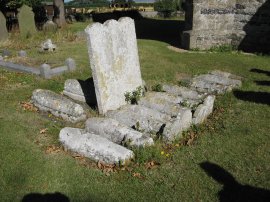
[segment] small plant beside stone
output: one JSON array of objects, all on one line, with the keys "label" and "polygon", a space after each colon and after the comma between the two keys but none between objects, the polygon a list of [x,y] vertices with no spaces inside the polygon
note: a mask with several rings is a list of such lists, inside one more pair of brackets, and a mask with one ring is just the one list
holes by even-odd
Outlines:
[{"label": "small plant beside stone", "polygon": [[138,102],[140,99],[144,94],[143,88],[144,87],[140,86],[136,88],[137,89],[131,92],[127,92],[124,94],[125,98],[125,100],[127,103],[134,104],[138,104]]},{"label": "small plant beside stone", "polygon": [[157,84],[153,86],[152,87],[152,91],[159,92],[164,92],[163,88],[161,84]]}]

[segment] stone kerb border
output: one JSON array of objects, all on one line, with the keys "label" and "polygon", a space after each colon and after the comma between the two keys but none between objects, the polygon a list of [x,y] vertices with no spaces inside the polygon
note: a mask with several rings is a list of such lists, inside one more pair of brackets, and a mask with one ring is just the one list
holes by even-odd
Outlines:
[{"label": "stone kerb border", "polygon": [[75,61],[71,58],[66,59],[65,64],[65,66],[55,67],[57,68],[51,68],[50,65],[46,64],[42,64],[39,69],[34,67],[25,66],[20,64],[12,63],[13,62],[4,61],[2,56],[0,56],[0,66],[4,67],[6,69],[21,72],[33,74],[38,75],[46,79],[49,79],[54,76],[63,74],[65,72],[70,72],[76,70],[76,65]]}]

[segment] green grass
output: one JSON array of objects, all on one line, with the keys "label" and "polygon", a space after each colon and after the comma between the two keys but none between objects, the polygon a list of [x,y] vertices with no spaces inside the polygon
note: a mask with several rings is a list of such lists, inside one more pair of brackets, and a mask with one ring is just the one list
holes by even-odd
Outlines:
[{"label": "green grass", "polygon": [[[64,82],[67,78],[87,79],[91,74],[85,41],[64,40],[60,37],[54,36],[59,48],[55,54],[38,54],[37,46],[44,37],[37,36],[31,43],[37,44],[31,48],[26,41],[21,46],[28,47],[27,52],[38,61],[47,61],[53,63],[60,63],[68,57],[73,57],[79,66],[76,72],[67,74],[48,80],[30,75],[7,71],[0,68],[0,189],[1,201],[19,201],[28,193],[49,193],[60,192],[68,197],[72,201],[219,201],[218,193],[223,187],[206,174],[199,164],[206,161],[215,163],[233,175],[237,182],[270,190],[270,123],[270,110],[269,105],[246,101],[236,98],[232,92],[222,96],[218,96],[213,114],[206,123],[193,131],[196,135],[196,139],[191,146],[185,146],[166,145],[157,142],[156,147],[136,150],[136,161],[130,165],[127,171],[120,171],[107,176],[89,162],[73,158],[70,154],[63,151],[56,153],[45,153],[47,147],[51,145],[59,146],[58,135],[61,128],[74,125],[66,123],[43,114],[23,110],[19,102],[29,101],[33,90],[37,88],[49,89],[58,92],[62,91]],[[140,60],[143,79],[150,85],[166,82],[175,84],[179,82],[176,77],[177,74],[182,73],[193,75],[204,73],[216,69],[231,72],[244,78],[241,91],[264,92],[270,93],[269,86],[256,85],[255,80],[266,81],[270,79],[267,75],[251,72],[252,67],[270,72],[270,56],[252,56],[229,52],[221,53],[177,53],[167,49],[167,44],[159,41],[143,40],[138,40]],[[162,164],[153,169],[146,169],[144,164],[152,159]],[[48,133],[40,134],[40,130],[48,127]],[[133,177],[134,173],[140,173],[144,178]],[[10,47],[15,53],[18,48],[14,45]],[[80,26],[74,24],[73,29],[77,31]],[[164,156],[160,153],[164,151]]]}]

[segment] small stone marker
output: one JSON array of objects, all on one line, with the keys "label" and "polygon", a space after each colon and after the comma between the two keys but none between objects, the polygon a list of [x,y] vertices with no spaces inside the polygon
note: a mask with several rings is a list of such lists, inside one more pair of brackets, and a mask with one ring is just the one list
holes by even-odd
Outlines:
[{"label": "small stone marker", "polygon": [[126,104],[124,93],[135,91],[137,87],[142,86],[142,83],[138,52],[134,22],[131,18],[125,17],[118,20],[120,21],[112,20],[107,20],[104,24],[96,23],[86,28],[87,39],[88,43],[88,49],[93,77],[94,81],[98,107],[100,114],[104,114],[109,110],[115,110]]},{"label": "small stone marker", "polygon": [[2,12],[0,10],[0,41],[3,41],[7,39],[8,37],[8,32],[6,26],[6,19]]},{"label": "small stone marker", "polygon": [[2,56],[4,57],[8,57],[11,56],[11,52],[8,50],[4,49],[2,52]]},{"label": "small stone marker", "polygon": [[68,71],[75,71],[76,69],[76,64],[74,59],[70,58],[66,59],[65,63],[68,68]]},{"label": "small stone marker", "polygon": [[19,26],[21,36],[26,37],[26,38],[31,36],[32,34],[36,33],[36,29],[34,17],[34,14],[31,7],[26,6],[28,5],[23,5],[20,9],[18,16]]},{"label": "small stone marker", "polygon": [[42,30],[45,32],[56,32],[58,28],[57,24],[52,21],[53,20],[49,20],[42,26]]},{"label": "small stone marker", "polygon": [[61,130],[59,136],[60,142],[68,149],[75,152],[92,159],[96,161],[100,161],[111,164],[123,165],[127,163],[130,159],[134,157],[134,153],[130,150],[124,147],[114,143],[101,136],[97,135],[93,133],[88,133],[76,128],[70,128],[66,127]]},{"label": "small stone marker", "polygon": [[51,69],[50,65],[46,64],[42,64],[40,67],[40,73],[41,77],[45,78],[46,79],[50,79],[51,77],[51,73],[50,75]]},{"label": "small stone marker", "polygon": [[21,57],[27,57],[27,55],[26,51],[22,50],[21,49],[18,53],[18,56]]}]

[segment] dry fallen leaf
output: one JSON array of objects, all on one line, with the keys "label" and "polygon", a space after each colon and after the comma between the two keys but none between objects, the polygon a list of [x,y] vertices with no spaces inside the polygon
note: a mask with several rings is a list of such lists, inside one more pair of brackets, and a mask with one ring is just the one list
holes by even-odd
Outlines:
[{"label": "dry fallen leaf", "polygon": [[192,145],[195,139],[196,135],[192,132],[190,135],[190,139],[187,141],[187,145],[190,146]]},{"label": "dry fallen leaf", "polygon": [[139,178],[140,179],[144,179],[146,177],[143,177],[140,173],[136,172],[134,174],[133,172],[133,177]]},{"label": "dry fallen leaf", "polygon": [[49,129],[45,128],[40,130],[40,134],[45,134],[48,130]]},{"label": "dry fallen leaf", "polygon": [[159,163],[154,161],[151,161],[147,162],[145,166],[147,170],[148,169],[152,169],[155,168],[161,164]]},{"label": "dry fallen leaf", "polygon": [[20,102],[20,104],[23,109],[23,110],[28,111],[37,112],[38,110],[32,103],[28,102]]},{"label": "dry fallen leaf", "polygon": [[117,170],[117,168],[115,164],[106,164],[100,161],[98,161],[97,166],[100,170],[107,175],[109,175],[109,173],[116,172]]},{"label": "dry fallen leaf", "polygon": [[60,147],[54,146],[56,145],[50,145],[52,146],[48,146],[45,151],[46,155],[47,154],[57,153],[61,151]]}]

